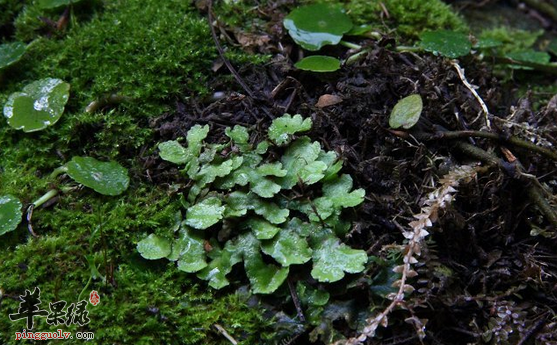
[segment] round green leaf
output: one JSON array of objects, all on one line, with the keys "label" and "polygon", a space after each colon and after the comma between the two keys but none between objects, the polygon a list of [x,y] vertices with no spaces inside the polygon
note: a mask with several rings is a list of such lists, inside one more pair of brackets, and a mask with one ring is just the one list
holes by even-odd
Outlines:
[{"label": "round green leaf", "polygon": [[340,67],[340,61],[337,59],[329,56],[313,55],[304,58],[295,64],[296,68],[303,70],[315,72],[332,72],[337,71]]},{"label": "round green leaf", "polygon": [[339,43],[343,35],[351,30],[353,23],[340,5],[326,4],[312,4],[314,5],[301,6],[294,10],[284,19],[283,24],[296,43],[308,50],[316,51],[325,45],[335,45]]},{"label": "round green leaf", "polygon": [[171,252],[171,244],[169,240],[165,238],[158,236],[154,234],[150,234],[149,236],[141,241],[137,245],[137,249],[141,256],[149,260],[155,260],[163,258],[168,256]]},{"label": "round green leaf", "polygon": [[420,35],[421,45],[424,50],[450,58],[455,58],[469,54],[471,49],[471,43],[466,34],[452,31],[442,30],[437,31],[429,31],[425,32]]},{"label": "round green leaf", "polygon": [[15,230],[21,221],[22,217],[22,210],[21,212],[22,205],[20,201],[16,198],[10,195],[0,196],[0,236],[8,232]]},{"label": "round green leaf", "polygon": [[129,180],[127,169],[124,168],[116,162],[101,162],[91,157],[73,157],[71,161],[67,164],[68,171],[68,175],[77,182],[93,189],[100,194],[113,196],[121,194],[128,188]]},{"label": "round green leaf", "polygon": [[423,102],[421,96],[418,94],[413,94],[402,99],[395,105],[391,113],[389,120],[389,124],[391,128],[397,128],[402,127],[408,129],[415,125],[418,121],[420,117],[423,107]]},{"label": "round green leaf", "polygon": [[21,42],[14,42],[0,45],[0,69],[4,68],[13,64],[20,60],[20,58],[24,55],[27,46]]},{"label": "round green leaf", "polygon": [[4,107],[4,115],[8,120],[8,124],[15,129],[20,129],[26,132],[32,132],[44,129],[48,126],[55,124],[60,118],[68,101],[70,85],[58,79],[46,78],[29,84],[23,88],[22,92],[13,93],[8,99]]}]

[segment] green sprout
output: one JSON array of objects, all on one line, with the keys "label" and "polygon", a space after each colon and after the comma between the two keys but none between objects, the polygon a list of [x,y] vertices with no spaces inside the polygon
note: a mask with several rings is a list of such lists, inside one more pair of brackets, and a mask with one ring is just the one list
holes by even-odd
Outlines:
[{"label": "green sprout", "polygon": [[[191,181],[189,190],[182,197],[185,214],[173,236],[151,234],[137,245],[138,252],[146,259],[166,258],[177,263],[178,269],[195,274],[214,288],[219,289],[230,284],[227,276],[235,265],[242,262],[254,293],[271,294],[283,284],[293,266],[307,264],[312,278],[322,282],[340,281],[348,273],[358,273],[364,270],[367,259],[365,251],[351,248],[339,240],[350,228],[350,223],[342,220],[342,210],[358,206],[364,201],[364,189],[353,190],[353,181],[349,175],[341,174],[342,162],[334,151],[324,151],[319,143],[298,134],[310,130],[312,125],[311,119],[286,114],[274,120],[268,130],[268,139],[256,145],[251,142],[248,129],[241,126],[225,129],[230,142],[222,144],[205,143],[209,130],[208,126],[193,126],[186,135],[187,147],[176,141],[169,141],[158,144],[161,158],[181,166],[183,174]],[[278,159],[274,150],[282,152]]]}]

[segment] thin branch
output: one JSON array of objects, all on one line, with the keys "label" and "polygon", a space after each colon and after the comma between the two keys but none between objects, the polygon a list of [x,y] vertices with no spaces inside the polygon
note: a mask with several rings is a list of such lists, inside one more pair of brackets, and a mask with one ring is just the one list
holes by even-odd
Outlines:
[{"label": "thin branch", "polygon": [[222,326],[218,324],[214,324],[214,326],[218,331],[220,333],[228,340],[233,344],[236,345],[239,343],[222,327]]},{"label": "thin branch", "polygon": [[213,24],[214,18],[212,12],[212,0],[208,0],[208,17],[209,25],[214,42],[220,56],[226,66],[233,75],[236,80],[242,87],[251,98],[254,99],[254,94],[247,84],[243,80],[239,74],[229,61],[225,56],[225,53],[220,43],[218,38]]}]

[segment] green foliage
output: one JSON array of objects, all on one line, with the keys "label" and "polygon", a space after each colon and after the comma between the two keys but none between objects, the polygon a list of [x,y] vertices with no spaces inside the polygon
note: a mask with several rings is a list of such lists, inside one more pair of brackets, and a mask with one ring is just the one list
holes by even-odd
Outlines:
[{"label": "green foliage", "polygon": [[43,9],[51,9],[66,6],[80,2],[82,0],[39,0],[38,3],[39,7]]},{"label": "green foliage", "polygon": [[24,54],[27,47],[24,43],[20,42],[11,42],[13,43],[8,43],[0,45],[0,70],[13,64],[20,60],[20,59]]},{"label": "green foliage", "polygon": [[299,69],[304,70],[316,72],[333,72],[340,69],[340,61],[337,59],[332,57],[319,55],[312,55],[314,56],[309,56],[302,59],[295,64],[295,67]]},{"label": "green foliage", "polygon": [[379,29],[383,29],[383,23],[385,23],[389,29],[395,30],[398,36],[408,39],[416,39],[423,31],[444,29],[462,32],[467,32],[468,28],[463,19],[452,10],[451,7],[440,0],[394,0],[382,1],[389,14],[389,18],[384,18],[381,14],[383,10],[378,2],[371,2],[367,0],[351,0],[346,6],[349,13],[355,24],[370,24]]},{"label": "green foliage", "polygon": [[478,37],[481,40],[489,40],[493,42],[498,42],[498,51],[503,54],[519,51],[524,51],[532,48],[535,43],[543,33],[543,30],[535,31],[529,31],[505,27],[500,27],[482,31]]},{"label": "green foliage", "polygon": [[301,115],[296,115],[292,116],[288,114],[286,114],[280,118],[274,120],[269,128],[268,133],[269,139],[278,145],[283,145],[289,143],[291,138],[293,134],[300,132],[304,132],[310,130],[312,125],[311,119],[302,119]]},{"label": "green foliage", "polygon": [[315,51],[326,45],[335,45],[339,43],[345,33],[349,32],[353,25],[349,16],[345,14],[345,10],[339,4],[333,4],[319,3],[317,4],[302,6],[295,9],[285,17],[283,23],[285,27],[294,41],[305,49]]},{"label": "green foliage", "polygon": [[155,234],[150,234],[148,237],[138,243],[137,248],[138,252],[145,258],[152,260],[154,260],[166,257],[171,254],[171,243],[167,239],[159,237]]},{"label": "green foliage", "polygon": [[93,189],[100,194],[113,196],[121,194],[128,188],[129,182],[128,171],[116,162],[101,162],[91,157],[73,157],[71,161],[67,165],[67,172],[69,176],[77,182]]},{"label": "green foliage", "polygon": [[7,119],[9,125],[16,129],[20,129],[26,132],[32,132],[41,130],[56,123],[60,118],[68,101],[70,85],[58,79],[50,78],[46,78],[31,83],[25,86],[21,92],[13,93],[8,99],[4,107],[4,115]]},{"label": "green foliage", "polygon": [[450,58],[457,58],[469,54],[471,49],[471,43],[466,34],[452,31],[442,30],[430,31],[423,32],[420,36],[421,41],[420,44],[424,50]]},{"label": "green foliage", "polygon": [[0,198],[0,236],[10,231],[15,230],[21,221],[22,217],[22,210],[21,212],[22,205],[20,201],[16,198],[10,195],[2,195]]},{"label": "green foliage", "polygon": [[[166,256],[169,260],[178,261],[178,268],[187,272],[197,272],[198,277],[209,281],[209,286],[221,288],[230,284],[226,276],[235,264],[243,262],[253,292],[266,294],[276,291],[284,282],[292,265],[300,265],[312,262],[312,277],[322,282],[333,282],[342,279],[346,273],[358,273],[363,271],[368,258],[364,251],[351,248],[341,242],[336,233],[342,234],[350,224],[339,219],[344,208],[357,206],[364,200],[364,189],[353,190],[351,176],[337,174],[342,165],[334,151],[325,152],[318,142],[313,142],[306,135],[293,140],[296,133],[309,130],[312,124],[310,119],[286,114],[272,122],[267,133],[270,142],[287,147],[278,161],[259,144],[256,149],[249,142],[249,131],[240,125],[225,131],[230,140],[227,144],[210,144],[203,142],[208,133],[208,126],[193,126],[187,134],[187,148],[174,141],[159,144],[160,157],[185,167],[182,171],[191,181],[191,187],[187,195],[186,215],[180,226],[178,237],[172,241],[172,251]],[[315,187],[315,193],[300,196],[296,190],[298,185],[308,188],[321,182],[320,188]],[[299,211],[306,218],[290,217],[291,210]],[[149,238],[139,243],[153,243]],[[150,260],[152,255],[143,255]],[[143,247],[138,247],[141,254]]]},{"label": "green foliage", "polygon": [[414,126],[418,121],[420,117],[423,107],[423,102],[421,96],[418,94],[414,94],[403,98],[397,102],[390,114],[389,121],[389,127],[397,129],[395,128],[403,127],[404,129],[408,129]]}]

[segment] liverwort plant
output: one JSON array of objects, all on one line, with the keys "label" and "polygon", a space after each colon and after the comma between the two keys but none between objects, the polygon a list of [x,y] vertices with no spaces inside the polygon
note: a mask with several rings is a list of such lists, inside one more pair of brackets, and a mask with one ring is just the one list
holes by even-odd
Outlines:
[{"label": "liverwort plant", "polygon": [[184,176],[190,180],[189,188],[183,195],[182,202],[185,208],[185,214],[173,236],[151,235],[138,243],[137,249],[145,259],[166,259],[177,262],[178,269],[195,274],[216,290],[229,285],[228,275],[234,266],[242,262],[254,293],[271,294],[280,287],[288,276],[291,268],[296,265],[308,265],[312,277],[320,282],[333,282],[341,280],[347,273],[358,273],[364,270],[367,259],[365,251],[349,247],[340,240],[350,228],[350,223],[342,219],[342,210],[360,205],[364,201],[364,189],[353,190],[353,181],[349,175],[341,174],[342,162],[334,151],[325,151],[318,142],[297,134],[311,129],[312,119],[287,114],[274,120],[268,130],[268,139],[255,145],[247,128],[240,126],[225,129],[230,142],[222,144],[210,144],[205,141],[210,127],[197,125],[188,130],[185,146],[176,140],[159,143],[160,155],[162,159],[179,165]]}]

